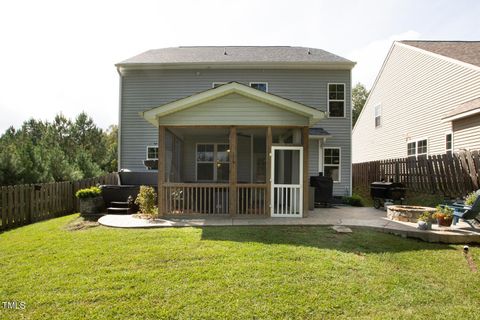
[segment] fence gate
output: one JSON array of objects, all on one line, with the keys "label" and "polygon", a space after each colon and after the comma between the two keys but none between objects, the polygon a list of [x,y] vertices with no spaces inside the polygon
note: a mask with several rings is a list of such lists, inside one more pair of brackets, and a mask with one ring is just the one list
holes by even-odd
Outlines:
[{"label": "fence gate", "polygon": [[303,213],[303,188],[302,184],[303,170],[303,147],[283,146],[272,147],[271,168],[271,217],[302,217]]}]

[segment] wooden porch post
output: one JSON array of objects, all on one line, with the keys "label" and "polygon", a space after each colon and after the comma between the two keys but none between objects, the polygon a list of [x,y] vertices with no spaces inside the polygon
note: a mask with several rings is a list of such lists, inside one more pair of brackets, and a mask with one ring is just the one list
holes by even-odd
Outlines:
[{"label": "wooden porch post", "polygon": [[165,127],[159,124],[158,133],[158,192],[157,196],[158,198],[158,212],[159,216],[163,216],[165,213],[165,194],[164,190],[165,174]]},{"label": "wooden porch post", "polygon": [[229,142],[229,147],[230,151],[229,156],[229,212],[230,216],[236,215],[237,207],[237,131],[236,127],[230,127]]},{"label": "wooden porch post", "polygon": [[271,162],[272,134],[272,130],[271,126],[267,126],[266,139],[266,182],[267,186],[266,191],[266,206],[265,210],[266,210],[268,216],[271,216],[271,178],[272,180],[271,173]]},{"label": "wooden porch post", "polygon": [[303,157],[303,217],[308,217],[309,207],[309,156],[308,158],[309,152],[309,127],[303,127],[302,130]]}]

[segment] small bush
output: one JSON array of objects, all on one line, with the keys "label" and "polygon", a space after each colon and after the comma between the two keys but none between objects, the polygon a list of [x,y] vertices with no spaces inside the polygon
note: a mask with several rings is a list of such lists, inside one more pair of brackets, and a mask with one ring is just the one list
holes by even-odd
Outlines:
[{"label": "small bush", "polygon": [[76,192],[75,196],[80,199],[93,198],[97,197],[101,195],[101,189],[97,187],[93,187],[81,189]]},{"label": "small bush", "polygon": [[358,195],[354,194],[350,197],[343,197],[343,202],[346,204],[357,207],[362,207],[364,206],[364,202],[362,197]]},{"label": "small bush", "polygon": [[465,199],[465,204],[471,207],[476,200],[479,195],[477,190],[476,192],[472,192],[467,195]]},{"label": "small bush", "polygon": [[433,214],[427,211],[426,211],[422,213],[418,219],[420,221],[428,222],[432,222],[434,221],[434,217]]},{"label": "small bush", "polygon": [[140,213],[150,215],[154,218],[157,216],[158,212],[156,205],[156,194],[154,188],[147,186],[141,186],[140,189],[139,193],[135,201],[135,204],[139,205]]}]

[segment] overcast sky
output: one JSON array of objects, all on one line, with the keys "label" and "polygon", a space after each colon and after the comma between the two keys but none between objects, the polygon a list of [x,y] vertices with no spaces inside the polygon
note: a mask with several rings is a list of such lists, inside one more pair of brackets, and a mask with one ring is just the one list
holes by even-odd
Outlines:
[{"label": "overcast sky", "polygon": [[88,1],[32,1],[13,0],[0,2],[0,111],[0,132],[12,125],[16,127],[29,118],[52,119],[58,112],[72,118],[84,109],[103,128],[116,123],[118,116],[118,75],[113,64],[149,49],[183,45],[288,45],[320,48],[358,62],[352,74],[354,83],[361,82],[370,88],[392,42],[401,39],[413,39],[480,40],[480,1],[419,1],[339,1],[282,1],[278,0],[250,1],[184,1],[180,0],[158,1]]}]

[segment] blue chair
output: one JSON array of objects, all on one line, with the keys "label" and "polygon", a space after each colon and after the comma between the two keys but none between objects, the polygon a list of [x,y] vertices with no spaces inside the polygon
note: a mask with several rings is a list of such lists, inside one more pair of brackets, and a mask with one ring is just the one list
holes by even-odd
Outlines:
[{"label": "blue chair", "polygon": [[454,211],[453,216],[453,225],[457,225],[455,224],[460,220],[458,219],[462,219],[466,222],[472,227],[474,227],[472,223],[471,224],[471,220],[475,220],[480,223],[480,221],[478,217],[480,213],[480,196],[478,196],[474,203],[470,206],[465,206],[447,205],[445,206],[452,208]]}]

